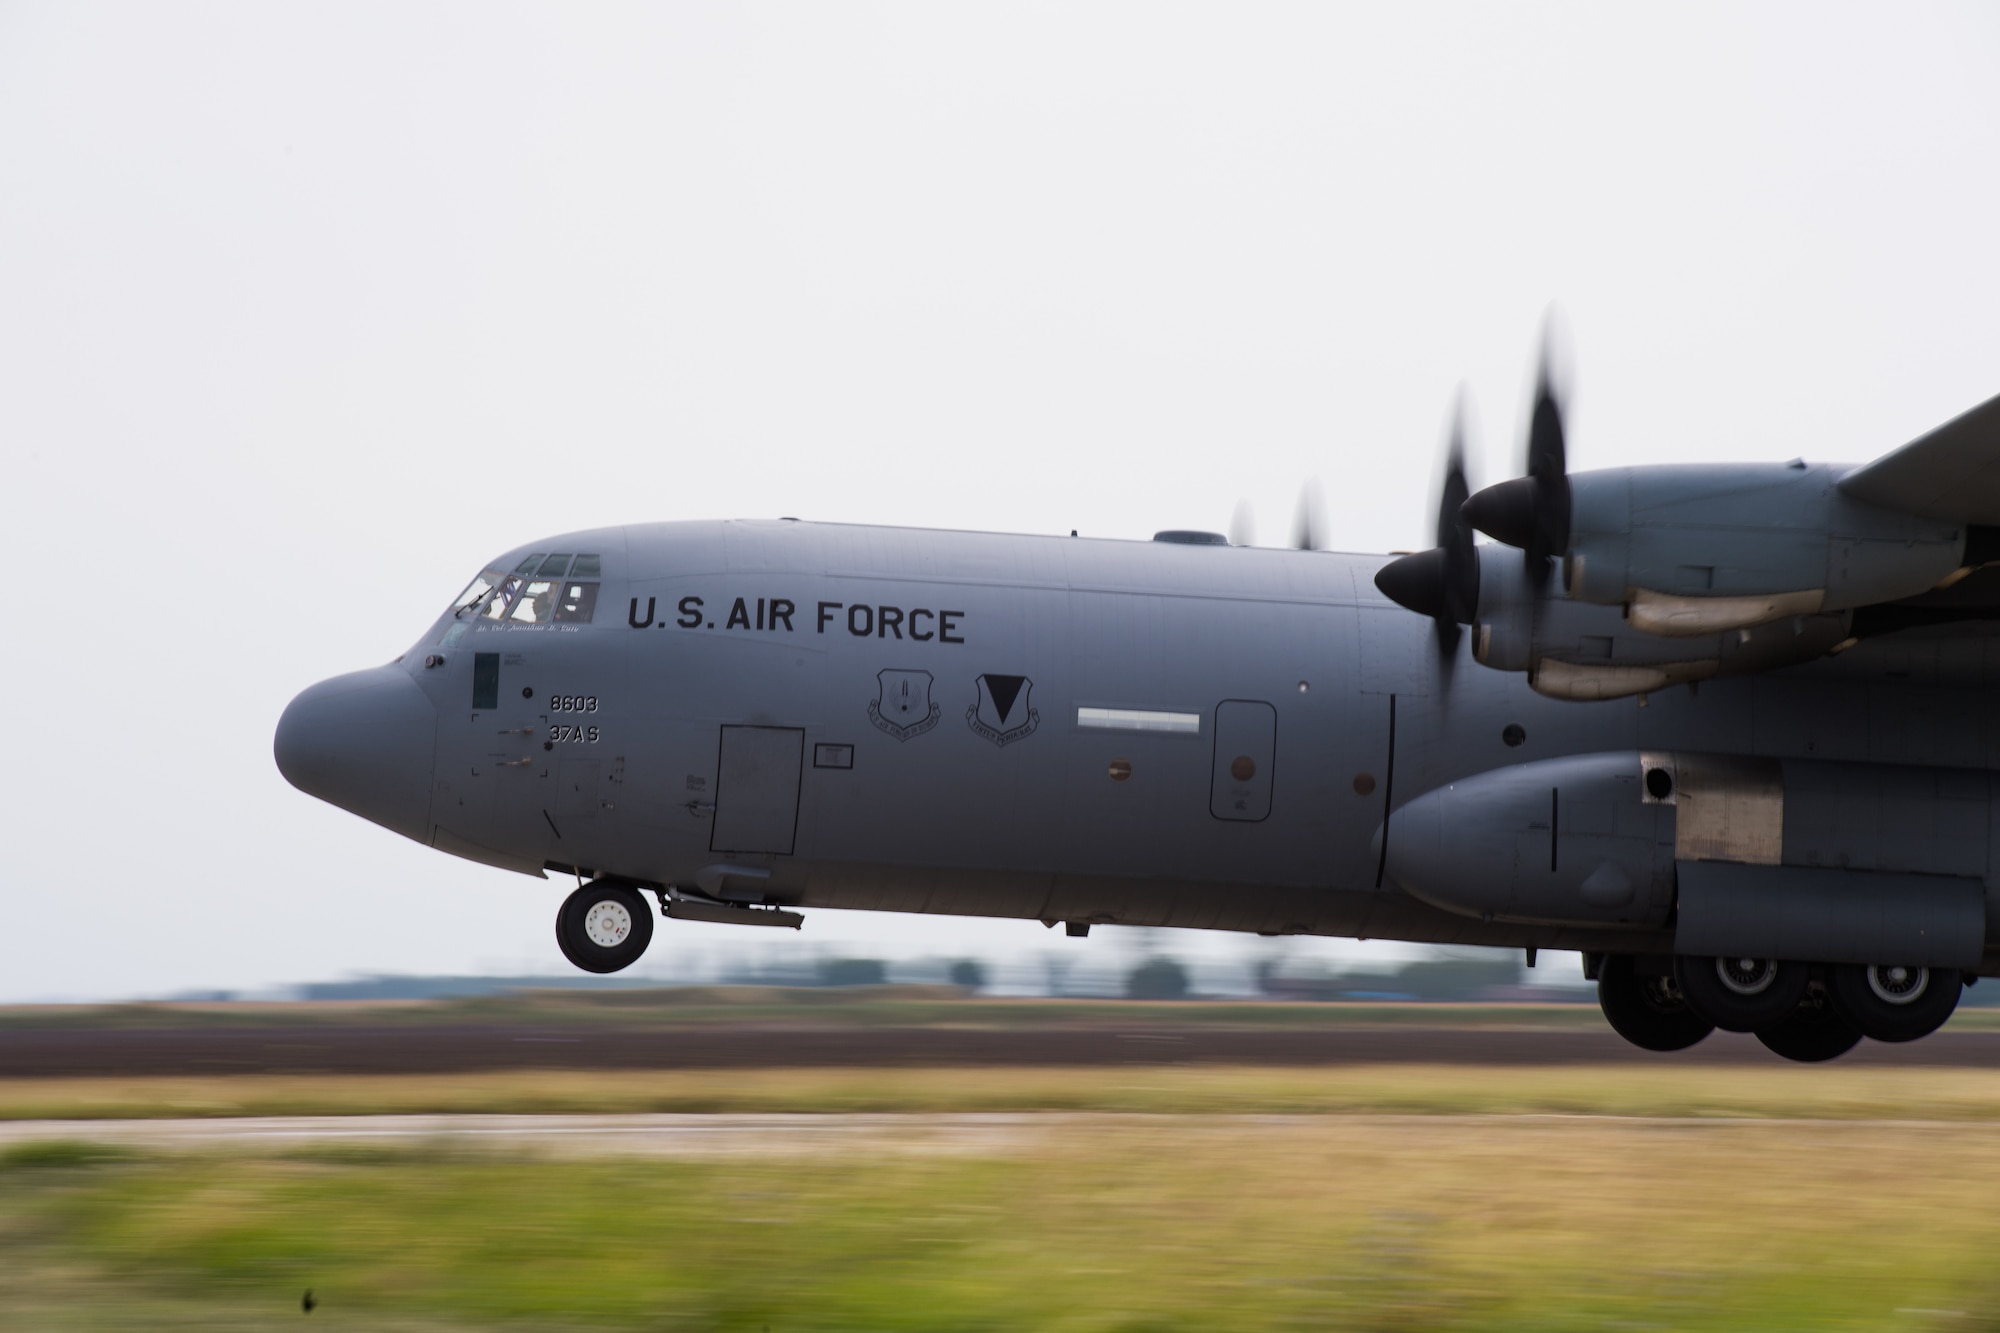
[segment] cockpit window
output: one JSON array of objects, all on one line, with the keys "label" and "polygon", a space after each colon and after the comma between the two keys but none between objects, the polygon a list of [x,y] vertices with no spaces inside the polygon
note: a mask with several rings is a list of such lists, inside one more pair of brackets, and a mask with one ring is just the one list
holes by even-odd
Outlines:
[{"label": "cockpit window", "polygon": [[451,609],[454,615],[460,614],[486,596],[499,582],[503,576],[498,571],[486,570],[476,576],[461,595],[453,603]]},{"label": "cockpit window", "polygon": [[[523,560],[510,575],[493,568],[481,571],[454,602],[450,613],[457,622],[481,621],[545,626],[552,623],[587,624],[592,621],[599,590],[600,554],[536,553]],[[566,569],[571,577],[561,577]]]},{"label": "cockpit window", "polygon": [[508,618],[514,622],[530,624],[548,624],[553,619],[556,585],[554,581],[543,579],[528,580],[523,589],[515,600]]},{"label": "cockpit window", "polygon": [[[563,582],[561,594],[556,603],[555,620],[560,623],[589,623],[592,618],[598,591],[598,584],[594,582],[579,582],[571,580]],[[594,562],[597,557],[590,557]]]},{"label": "cockpit window", "polygon": [[482,618],[495,621],[502,620],[521,588],[523,581],[519,575],[507,575],[483,603],[480,613]]}]

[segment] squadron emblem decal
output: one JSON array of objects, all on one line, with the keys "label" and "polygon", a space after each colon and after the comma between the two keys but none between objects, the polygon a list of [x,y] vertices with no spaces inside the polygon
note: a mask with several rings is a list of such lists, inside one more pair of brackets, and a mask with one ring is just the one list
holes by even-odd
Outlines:
[{"label": "squadron emblem decal", "polygon": [[867,706],[868,718],[878,729],[901,742],[935,728],[941,717],[941,707],[931,700],[930,693],[933,678],[930,672],[909,670],[884,670],[878,673],[878,698]]},{"label": "squadron emblem decal", "polygon": [[978,700],[967,710],[966,718],[972,731],[1003,747],[1032,733],[1039,725],[1039,712],[1030,706],[1031,680],[1023,676],[988,673],[977,677]]}]

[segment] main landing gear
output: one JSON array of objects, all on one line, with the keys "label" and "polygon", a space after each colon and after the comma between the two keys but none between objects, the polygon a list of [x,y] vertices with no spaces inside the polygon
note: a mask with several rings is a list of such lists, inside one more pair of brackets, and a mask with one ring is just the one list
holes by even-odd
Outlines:
[{"label": "main landing gear", "polygon": [[1908,1042],[1933,1033],[1954,1011],[1965,981],[1956,970],[1913,966],[1805,963],[1737,957],[1637,957],[1612,955],[1598,961],[1599,1004],[1613,1029],[1631,1043],[1653,1051],[1675,1051],[1694,1045],[1716,1029],[1753,1033],[1769,1050],[1792,1061],[1815,1062],[1838,1058],[1865,1037],[1888,1042]]},{"label": "main landing gear", "polygon": [[1813,1063],[1834,1059],[1846,1053],[1859,1043],[1863,1034],[1840,1013],[1823,983],[1813,982],[1795,1010],[1775,1023],[1756,1031],[1757,1039],[1775,1054],[1797,1062]]},{"label": "main landing gear", "polygon": [[597,879],[577,889],[566,899],[557,916],[556,941],[565,958],[582,970],[602,974],[616,972],[636,962],[650,944],[653,930],[652,913],[639,891],[630,885]]},{"label": "main landing gear", "polygon": [[1602,959],[1598,976],[1600,1006],[1611,1026],[1622,1038],[1644,1049],[1663,1052],[1682,1050],[1699,1042],[1713,1031],[1715,1023],[1693,1012],[1670,970],[1657,960],[1615,955]]}]

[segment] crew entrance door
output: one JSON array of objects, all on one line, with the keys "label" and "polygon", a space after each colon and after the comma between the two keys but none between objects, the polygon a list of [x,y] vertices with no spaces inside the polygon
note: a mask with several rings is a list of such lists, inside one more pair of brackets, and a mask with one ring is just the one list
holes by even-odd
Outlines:
[{"label": "crew entrance door", "polygon": [[804,729],[726,724],[720,728],[720,750],[710,851],[716,852],[793,854],[802,772]]}]

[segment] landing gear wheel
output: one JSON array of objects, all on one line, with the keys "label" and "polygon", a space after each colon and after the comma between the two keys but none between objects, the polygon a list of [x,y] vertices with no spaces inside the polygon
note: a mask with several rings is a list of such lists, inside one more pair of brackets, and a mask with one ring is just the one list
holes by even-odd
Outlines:
[{"label": "landing gear wheel", "polygon": [[1955,969],[1904,966],[1843,964],[1831,969],[1830,989],[1834,1003],[1848,1020],[1867,1037],[1886,1042],[1911,1042],[1932,1033],[1954,1012],[1962,990],[1961,974]]},{"label": "landing gear wheel", "polygon": [[566,912],[559,909],[555,924],[555,937],[560,951],[565,959],[580,970],[584,969],[584,964],[572,951],[566,937],[567,933]]},{"label": "landing gear wheel", "polygon": [[1752,1032],[1779,1023],[1800,1005],[1811,977],[1806,963],[1753,958],[1682,956],[1674,960],[1674,977],[1688,1007],[1723,1031]]},{"label": "landing gear wheel", "polygon": [[1789,1060],[1811,1063],[1834,1059],[1848,1052],[1860,1041],[1862,1034],[1837,1008],[1823,985],[1813,984],[1791,1014],[1771,1025],[1757,1030],[1755,1035],[1769,1050]]},{"label": "landing gear wheel", "polygon": [[572,892],[557,915],[557,940],[563,955],[581,970],[602,974],[617,972],[637,961],[651,941],[653,926],[650,912],[641,894],[629,885],[594,881]]},{"label": "landing gear wheel", "polygon": [[1671,976],[1641,976],[1630,956],[1610,955],[1602,963],[1598,981],[1600,1006],[1613,1029],[1630,1043],[1648,1050],[1663,1052],[1681,1050],[1700,1042],[1713,1031],[1714,1024],[1694,1012],[1683,999]]}]

